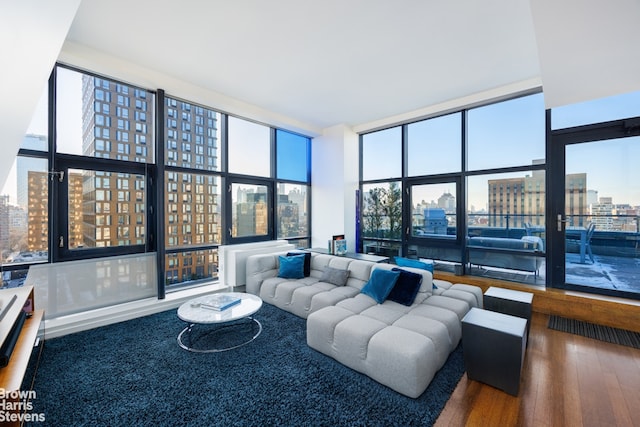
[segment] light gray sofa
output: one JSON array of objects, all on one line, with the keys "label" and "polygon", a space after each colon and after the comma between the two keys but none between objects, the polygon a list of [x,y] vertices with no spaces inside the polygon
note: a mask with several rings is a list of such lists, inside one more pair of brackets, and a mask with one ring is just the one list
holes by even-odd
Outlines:
[{"label": "light gray sofa", "polygon": [[[374,269],[391,269],[398,266],[391,264],[381,264],[335,256],[312,253],[311,258],[311,269],[309,277],[293,280],[278,277],[279,254],[253,255],[247,259],[247,292],[260,296],[263,301],[307,319],[307,342],[309,346],[351,368],[362,373],[404,395],[415,398],[422,394],[436,373],[444,364],[461,339],[461,320],[472,307],[482,308],[482,292],[479,287],[433,279],[429,271],[406,267],[401,269],[422,275],[423,281],[413,304],[408,306],[389,300],[379,304],[372,298],[360,292],[369,279]],[[350,271],[347,282],[343,287],[320,281],[325,266]]]}]

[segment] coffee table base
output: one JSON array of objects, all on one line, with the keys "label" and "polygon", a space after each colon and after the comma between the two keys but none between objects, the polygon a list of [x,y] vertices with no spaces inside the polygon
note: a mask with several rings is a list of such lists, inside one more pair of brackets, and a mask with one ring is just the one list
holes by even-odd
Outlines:
[{"label": "coffee table base", "polygon": [[[193,330],[194,326],[204,327],[205,325],[193,323],[189,323],[187,327],[181,331],[177,338],[178,343],[180,347],[191,352],[202,353],[207,353],[222,352],[238,348],[248,344],[255,340],[262,333],[262,325],[258,320],[252,317],[247,317],[241,321],[224,324],[218,326],[212,325],[211,330],[203,333],[196,337],[193,337]],[[259,327],[257,331],[249,340],[223,347],[203,348],[195,348],[193,343],[213,335],[218,334],[232,328],[237,328],[250,323],[250,324],[255,324]]]}]

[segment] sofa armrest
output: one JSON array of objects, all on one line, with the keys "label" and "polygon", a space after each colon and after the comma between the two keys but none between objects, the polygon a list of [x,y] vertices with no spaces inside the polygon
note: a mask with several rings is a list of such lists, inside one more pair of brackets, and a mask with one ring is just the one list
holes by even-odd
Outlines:
[{"label": "sofa armrest", "polygon": [[279,267],[278,256],[286,254],[286,252],[282,253],[253,255],[248,257],[246,263],[246,292],[256,295],[260,295],[260,287],[265,279],[277,276]]}]

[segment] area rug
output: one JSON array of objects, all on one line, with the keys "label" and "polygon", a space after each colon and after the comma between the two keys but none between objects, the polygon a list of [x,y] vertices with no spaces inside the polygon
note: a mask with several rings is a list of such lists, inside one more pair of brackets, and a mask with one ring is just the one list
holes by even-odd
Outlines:
[{"label": "area rug", "polygon": [[269,425],[350,426],[433,425],[464,371],[463,353],[460,345],[450,356],[445,366],[439,371],[426,391],[417,399],[408,398],[356,372],[306,346],[306,321],[265,303],[255,316],[264,326],[261,335],[248,345],[223,353],[191,353],[179,347],[176,338],[185,325],[173,310],[46,341],[34,386],[35,396],[31,413],[44,415],[45,422],[32,425],[87,426],[205,426],[223,425],[244,426]]},{"label": "area rug", "polygon": [[635,348],[640,348],[640,333],[591,323],[562,317],[554,315],[549,316],[548,328],[574,334],[611,343],[627,346]]}]

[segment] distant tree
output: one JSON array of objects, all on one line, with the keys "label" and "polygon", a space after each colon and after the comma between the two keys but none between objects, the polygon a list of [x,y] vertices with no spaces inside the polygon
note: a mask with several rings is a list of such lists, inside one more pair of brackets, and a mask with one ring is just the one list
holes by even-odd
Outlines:
[{"label": "distant tree", "polygon": [[384,200],[384,208],[385,216],[387,217],[389,226],[389,238],[397,239],[401,238],[402,220],[402,192],[397,182],[391,182],[389,188],[384,190],[385,195]]},{"label": "distant tree", "polygon": [[363,218],[364,228],[363,232],[365,237],[390,238],[400,238],[402,225],[402,193],[398,183],[392,182],[388,188],[380,187],[373,188],[365,195],[364,202]]},{"label": "distant tree", "polygon": [[363,223],[364,221],[364,235],[368,237],[383,237],[379,236],[384,220],[384,188],[372,188],[364,198]]}]

